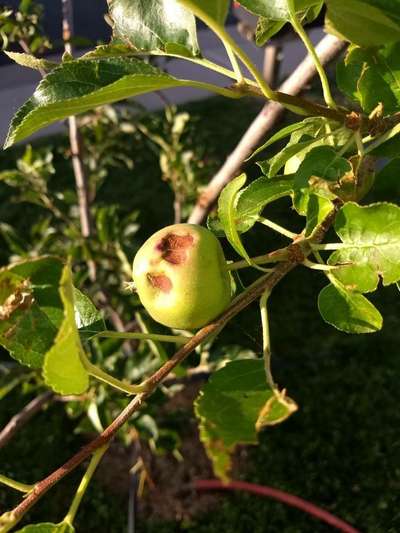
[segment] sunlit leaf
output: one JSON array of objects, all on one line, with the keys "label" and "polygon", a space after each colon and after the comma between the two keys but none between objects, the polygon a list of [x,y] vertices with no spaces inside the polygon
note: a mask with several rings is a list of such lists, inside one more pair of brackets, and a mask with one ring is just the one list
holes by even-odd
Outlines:
[{"label": "sunlit leaf", "polygon": [[333,205],[330,199],[317,194],[311,193],[308,198],[307,205],[306,220],[306,229],[305,236],[307,237],[311,236],[313,231],[326,217],[333,209]]},{"label": "sunlit leaf", "polygon": [[242,188],[246,181],[246,174],[242,174],[226,185],[219,196],[218,207],[218,216],[227,238],[232,246],[238,254],[245,258],[250,262],[250,259],[240,239],[236,225],[236,208],[239,190]]},{"label": "sunlit leaf", "polygon": [[193,15],[176,0],[119,0],[108,0],[110,14],[113,20],[113,37],[129,44],[133,49],[148,52],[174,52],[194,56],[199,55],[199,49],[197,41],[195,19]]},{"label": "sunlit leaf", "polygon": [[[290,20],[290,16],[287,4],[287,0],[277,0],[273,1],[267,0],[244,0],[240,4],[251,12],[259,16],[256,32],[256,45],[262,46],[273,36]],[[295,7],[296,13],[303,24],[311,22],[317,17],[323,5],[323,0],[295,0]]]},{"label": "sunlit leaf", "polygon": [[247,161],[268,147],[272,144],[288,136],[295,131],[301,130],[305,128],[304,120],[287,126],[283,128],[267,139],[267,141],[257,148],[247,159]]},{"label": "sunlit leaf", "polygon": [[43,373],[45,381],[52,389],[61,394],[81,394],[87,390],[89,382],[88,374],[81,360],[81,354],[83,350],[75,320],[74,297],[74,289],[72,283],[72,276],[69,264],[64,267],[59,289],[64,308],[64,320],[58,332],[53,347],[46,353],[43,369]]},{"label": "sunlit leaf", "polygon": [[41,82],[30,99],[20,108],[13,118],[5,144],[6,148],[54,122],[61,120],[69,116],[85,112],[97,106],[118,101],[133,96],[156,90],[164,89],[185,84],[175,78],[136,58],[124,58],[112,57],[93,59],[68,61],[62,64],[47,75]]},{"label": "sunlit leaf", "polygon": [[36,70],[43,70],[47,72],[53,69],[58,66],[58,63],[46,60],[42,58],[36,58],[35,56],[25,53],[20,53],[8,51],[4,51],[5,54],[16,63],[22,66],[30,68]]},{"label": "sunlit leaf", "polygon": [[[272,20],[279,21],[290,21],[290,15],[287,0],[241,0],[240,4],[251,12],[259,16],[265,17]],[[302,12],[308,8],[321,5],[321,0],[295,0],[295,6],[296,12]]]},{"label": "sunlit leaf", "polygon": [[253,226],[264,207],[268,204],[280,198],[290,195],[293,191],[293,180],[289,179],[275,180],[271,180],[265,177],[261,177],[253,182],[239,193],[236,209],[236,221],[237,228],[240,233],[247,231]]},{"label": "sunlit leaf", "polygon": [[[220,25],[224,25],[228,13],[230,2],[229,0],[195,0],[192,3],[196,4],[200,9],[210,17],[216,21]],[[180,4],[186,5],[189,10],[191,6],[186,4],[185,0],[178,0]]]},{"label": "sunlit leaf", "polygon": [[[315,208],[322,207],[322,203],[325,204],[323,210],[330,210],[327,202],[313,198],[314,205],[310,207],[310,211],[308,211],[308,206],[310,195],[314,192],[328,201],[335,196],[330,191],[328,187],[324,189],[322,181],[331,182],[336,182],[347,173],[352,171],[352,167],[348,160],[338,155],[336,151],[330,146],[319,146],[308,152],[297,170],[294,181],[294,205],[297,211],[301,214],[306,215],[310,218],[315,218],[316,213]],[[310,183],[310,178],[314,178],[314,183]],[[308,232],[311,232],[312,228],[309,225]],[[322,213],[320,219],[324,219]]]},{"label": "sunlit leaf", "polygon": [[318,297],[318,307],[321,315],[325,321],[340,330],[349,333],[372,333],[381,329],[383,320],[381,315],[374,305],[361,294],[347,290],[339,284],[336,285],[330,284],[323,288]]},{"label": "sunlit leaf", "polygon": [[343,243],[342,247],[333,253],[329,258],[328,262],[332,265],[345,265],[333,271],[334,275],[346,286],[353,290],[364,292],[374,291],[377,287],[380,278],[384,286],[400,281],[400,207],[396,205],[387,203],[378,203],[363,207],[351,202],[344,205],[336,217],[335,230]]},{"label": "sunlit leaf", "polygon": [[97,333],[107,329],[101,312],[96,308],[91,300],[79,290],[74,287],[74,298],[75,322],[80,334],[84,338],[89,338]]},{"label": "sunlit leaf", "polygon": [[[268,161],[269,165],[268,176],[273,177],[277,174],[282,167],[285,166],[285,174],[295,172],[295,169],[287,170],[286,164],[290,165],[292,159],[296,159],[301,162],[309,151],[319,146],[325,146],[328,138],[335,147],[341,146],[347,140],[349,133],[343,134],[341,129],[338,129],[336,125],[327,121],[326,119],[319,117],[310,117],[299,123],[299,128],[295,127],[291,133],[290,139],[286,147],[276,154]],[[281,133],[286,133],[283,129]]]}]

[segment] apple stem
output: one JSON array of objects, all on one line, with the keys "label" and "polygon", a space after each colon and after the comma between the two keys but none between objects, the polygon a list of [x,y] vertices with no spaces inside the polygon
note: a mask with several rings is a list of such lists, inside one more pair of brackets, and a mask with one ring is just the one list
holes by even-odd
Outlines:
[{"label": "apple stem", "polygon": [[276,387],[272,376],[271,367],[271,355],[270,336],[268,315],[267,306],[267,302],[269,297],[271,293],[271,290],[267,289],[260,298],[259,303],[261,319],[262,326],[263,342],[263,349],[264,365],[267,383],[270,388],[274,391]]},{"label": "apple stem", "polygon": [[[278,251],[250,258],[252,263],[259,264],[274,263],[282,261],[287,261],[288,257],[286,248]],[[253,266],[246,260],[241,260],[241,261],[226,263],[226,269],[230,271],[233,270],[238,270],[243,268],[247,268]]]},{"label": "apple stem", "polygon": [[294,233],[280,225],[266,218],[262,217],[258,217],[257,221],[262,224],[287,237],[292,240],[299,236],[295,233]]},{"label": "apple stem", "polygon": [[105,338],[125,339],[142,340],[149,340],[172,343],[179,344],[185,344],[190,337],[182,335],[170,335],[147,333],[127,332],[101,331],[103,332],[96,333],[91,339],[100,337]]},{"label": "apple stem", "polygon": [[0,483],[1,483],[16,490],[20,492],[27,493],[34,489],[34,485],[30,485],[19,482],[1,474],[0,475]]},{"label": "apple stem", "polygon": [[63,521],[65,523],[72,525],[82,499],[86,491],[92,477],[102,457],[108,448],[110,443],[108,443],[95,451],[90,462],[88,467],[79,485],[72,502],[68,512]]}]

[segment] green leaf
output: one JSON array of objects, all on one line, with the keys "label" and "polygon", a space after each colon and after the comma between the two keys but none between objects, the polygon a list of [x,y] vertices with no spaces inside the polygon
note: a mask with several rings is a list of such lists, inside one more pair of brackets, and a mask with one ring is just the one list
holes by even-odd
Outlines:
[{"label": "green leaf", "polygon": [[[324,191],[317,180],[315,186],[309,184],[310,177],[314,177],[331,182],[337,181],[348,172],[352,171],[351,164],[344,158],[338,155],[332,147],[328,146],[320,146],[313,149],[307,154],[297,170],[294,181],[294,188],[295,192],[294,199],[294,205],[297,211],[301,214],[307,214],[309,198],[310,192],[320,192],[319,196],[324,196],[328,202],[334,196],[328,189]],[[312,219],[315,214],[315,211],[308,214]],[[329,208],[325,202],[324,210]]]},{"label": "green leaf", "polygon": [[307,201],[306,226],[305,236],[309,238],[312,234],[314,229],[325,219],[328,214],[332,211],[333,207],[331,200],[318,194],[310,193]]},{"label": "green leaf", "polygon": [[399,10],[397,1],[395,10],[386,11],[378,2],[367,0],[326,0],[327,9],[326,22],[326,27],[327,31],[336,35],[341,38],[364,47],[374,47],[389,44],[400,40],[400,19],[395,20],[395,17],[387,16],[391,13],[397,15]]},{"label": "green leaf", "polygon": [[44,356],[53,343],[62,319],[62,304],[58,294],[58,284],[61,276],[62,262],[56,258],[46,257],[22,262],[0,270],[0,344],[9,352],[12,357],[21,363],[33,368],[41,368]]},{"label": "green leaf", "polygon": [[65,522],[57,524],[50,523],[46,523],[34,524],[28,525],[21,529],[14,533],[75,533],[75,528],[71,525]]},{"label": "green leaf", "polygon": [[43,375],[46,383],[55,391],[62,394],[81,394],[87,390],[89,383],[89,379],[88,374],[81,360],[81,355],[83,351],[75,321],[74,289],[72,283],[72,276],[69,264],[64,267],[59,289],[64,308],[64,320],[58,332],[53,347],[46,353],[43,369]]},{"label": "green leaf", "polygon": [[363,293],[376,290],[380,278],[384,286],[400,281],[400,209],[397,205],[386,203],[378,203],[367,206],[360,206],[355,203],[350,202],[345,204],[339,212],[335,222],[335,230],[343,243],[343,247],[333,253],[327,262],[331,265],[349,264],[333,270],[333,274],[346,286]]},{"label": "green leaf", "polygon": [[[195,0],[195,4],[203,11],[209,16],[216,21],[221,25],[224,25],[228,13],[230,2],[229,0]],[[185,4],[184,0],[180,3]]]},{"label": "green leaf", "polygon": [[101,312],[96,308],[90,299],[74,286],[74,298],[75,322],[80,334],[83,339],[89,338],[98,333],[107,329]]},{"label": "green leaf", "polygon": [[180,50],[184,56],[196,56],[200,53],[197,40],[195,19],[193,15],[176,0],[118,0],[108,0],[110,14],[113,20],[113,37],[127,43],[135,50],[145,52],[171,52],[172,48],[178,54]]},{"label": "green leaf", "polygon": [[249,264],[251,261],[240,239],[236,225],[236,208],[239,190],[242,188],[246,181],[246,174],[242,174],[226,185],[219,196],[218,205],[218,216],[228,240],[237,253],[249,261]]},{"label": "green leaf", "polygon": [[281,392],[275,391],[274,395],[268,400],[260,412],[256,424],[256,428],[258,432],[265,427],[276,425],[281,423],[298,410],[297,404],[290,398],[286,396],[286,391],[284,390]]},{"label": "green leaf", "polygon": [[[290,20],[290,15],[288,7],[287,0],[241,0],[240,4],[253,14],[277,21],[284,21],[286,22]],[[295,0],[295,9],[297,13],[301,13],[310,8],[321,5],[321,0]]]},{"label": "green leaf", "polygon": [[331,146],[321,146],[312,149],[305,157],[300,166],[296,174],[295,185],[300,187],[306,184],[311,176],[315,176],[328,181],[337,181],[346,173],[351,171],[352,169],[351,165],[348,160],[338,155],[336,151]]},{"label": "green leaf", "polygon": [[381,329],[383,321],[382,316],[372,303],[359,293],[348,291],[338,283],[334,285],[330,284],[323,288],[318,297],[318,308],[323,319],[328,323],[340,330],[349,333],[372,333]]},{"label": "green leaf", "polygon": [[359,101],[363,110],[369,113],[379,104],[383,104],[385,114],[393,113],[400,108],[400,43],[396,43],[383,48],[366,50],[358,47],[352,47],[343,62],[338,66],[337,75],[339,88],[352,99]]},{"label": "green leaf", "polygon": [[296,143],[290,143],[268,161],[270,166],[269,165],[268,177],[271,178],[275,176],[285,165],[290,159],[298,154],[306,153],[307,149],[308,149],[316,142],[315,139],[308,139],[308,140]]},{"label": "green leaf", "polygon": [[288,136],[295,131],[301,130],[305,128],[304,120],[297,123],[291,124],[283,128],[273,135],[264,143],[253,152],[246,160],[247,161],[268,147],[272,144]]},{"label": "green leaf", "polygon": [[285,21],[276,21],[263,17],[259,17],[256,28],[255,39],[256,45],[260,47],[265,45],[270,39],[282,29],[285,24]]},{"label": "green leaf", "polygon": [[[301,161],[308,152],[313,148],[320,145],[326,145],[326,139],[329,138],[337,147],[347,141],[348,133],[342,136],[341,129],[337,130],[336,124],[328,122],[326,119],[319,117],[310,117],[298,123],[299,127],[294,128],[289,141],[285,148],[269,160],[270,167],[268,177],[274,177],[285,164],[291,159],[295,157]],[[292,173],[287,170],[285,167],[285,173]],[[283,135],[286,130],[282,130]]]},{"label": "green leaf", "polygon": [[274,396],[274,392],[267,387],[263,360],[246,360],[233,361],[213,374],[208,382],[203,388],[195,403],[195,409],[196,415],[199,420],[200,437],[213,464],[215,474],[223,479],[227,479],[230,466],[230,455],[237,444],[257,444],[257,430],[285,418],[282,411],[278,414],[279,409],[271,400]]},{"label": "green leaf", "polygon": [[344,58],[337,63],[336,72],[336,80],[339,89],[351,99],[356,101],[360,101],[360,95],[358,85],[359,80],[362,74],[363,64],[366,62],[367,50],[363,48],[354,45],[350,45]]},{"label": "green leaf", "polygon": [[25,53],[21,53],[6,51],[3,52],[16,63],[22,66],[37,70],[51,71],[58,66],[58,63],[50,61],[43,59],[36,58],[35,56]]},{"label": "green leaf", "polygon": [[85,112],[97,106],[118,101],[133,96],[156,90],[164,89],[186,84],[181,81],[136,58],[100,58],[94,59],[69,61],[56,68],[43,79],[32,96],[18,111],[13,118],[5,144],[6,148],[54,122],[61,120],[69,116]]},{"label": "green leaf", "polygon": [[288,179],[276,180],[271,180],[265,177],[261,177],[253,182],[239,193],[236,209],[236,224],[238,232],[242,233],[248,231],[255,223],[259,215],[266,205],[282,197],[291,195],[293,191],[293,180]]},{"label": "green leaf", "polygon": [[99,45],[81,56],[81,60],[91,59],[95,59],[109,57],[118,57],[135,56],[135,50],[131,47],[125,44],[115,42],[111,42],[111,43],[103,45]]},{"label": "green leaf", "polygon": [[[283,26],[291,19],[287,5],[287,0],[275,0],[274,2],[263,0],[244,0],[241,4],[249,11],[259,16],[256,31],[256,42],[257,46],[262,46],[273,36],[280,31]],[[323,5],[323,0],[295,0],[295,10],[301,22],[306,23],[312,22],[318,15]]]}]

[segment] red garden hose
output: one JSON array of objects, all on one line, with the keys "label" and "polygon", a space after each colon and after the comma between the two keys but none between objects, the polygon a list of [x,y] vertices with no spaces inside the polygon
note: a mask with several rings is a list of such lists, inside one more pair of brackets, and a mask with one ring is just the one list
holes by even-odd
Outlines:
[{"label": "red garden hose", "polygon": [[360,533],[360,531],[330,513],[303,499],[275,488],[241,481],[233,481],[226,483],[216,480],[211,479],[209,480],[198,480],[194,481],[194,486],[196,490],[240,490],[266,497],[272,498],[291,506],[299,509],[319,519],[345,533]]}]

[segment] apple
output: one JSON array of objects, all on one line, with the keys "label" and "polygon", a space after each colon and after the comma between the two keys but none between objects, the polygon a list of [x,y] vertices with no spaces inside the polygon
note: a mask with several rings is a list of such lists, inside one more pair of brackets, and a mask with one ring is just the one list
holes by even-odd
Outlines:
[{"label": "apple", "polygon": [[213,233],[202,226],[191,224],[175,224],[164,228],[152,235],[137,252],[133,262],[133,279],[141,302],[153,319],[162,324],[177,329],[194,329],[202,327],[220,314],[228,305],[231,299],[231,283],[221,245]]}]

